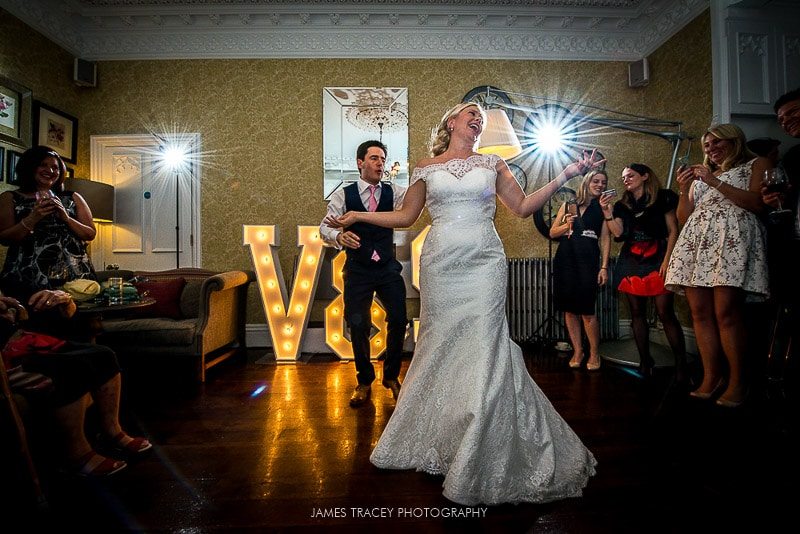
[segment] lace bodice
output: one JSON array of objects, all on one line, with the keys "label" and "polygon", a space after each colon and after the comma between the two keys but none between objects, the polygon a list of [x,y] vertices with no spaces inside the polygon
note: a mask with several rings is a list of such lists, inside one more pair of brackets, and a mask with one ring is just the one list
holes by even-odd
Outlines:
[{"label": "lace bodice", "polygon": [[496,166],[500,158],[495,155],[472,155],[465,159],[452,159],[443,163],[435,163],[414,169],[411,179],[411,185],[420,180],[426,181],[426,204],[434,225],[455,222],[466,225],[489,221],[493,221],[496,207]]}]

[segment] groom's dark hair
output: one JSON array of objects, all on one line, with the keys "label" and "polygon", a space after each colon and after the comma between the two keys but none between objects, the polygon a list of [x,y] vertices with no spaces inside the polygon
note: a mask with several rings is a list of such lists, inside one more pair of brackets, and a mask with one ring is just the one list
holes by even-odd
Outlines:
[{"label": "groom's dark hair", "polygon": [[377,147],[381,148],[386,156],[388,152],[387,147],[381,141],[375,140],[369,140],[360,144],[357,149],[357,160],[364,160],[367,152],[369,148],[373,147]]}]

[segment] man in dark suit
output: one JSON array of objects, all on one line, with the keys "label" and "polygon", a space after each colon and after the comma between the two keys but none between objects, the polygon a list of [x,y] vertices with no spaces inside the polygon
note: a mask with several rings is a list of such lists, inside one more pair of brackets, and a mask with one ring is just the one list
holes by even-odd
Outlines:
[{"label": "man in dark suit", "polygon": [[[405,282],[400,274],[402,267],[394,257],[393,230],[359,222],[344,230],[329,227],[323,222],[320,227],[321,234],[327,245],[346,250],[347,257],[344,267],[344,315],[348,325],[354,355],[358,384],[349,400],[352,407],[362,406],[370,398],[371,384],[375,378],[375,371],[370,359],[370,347],[369,338],[372,327],[370,309],[373,297],[377,295],[387,314],[388,331],[382,383],[397,399],[400,389],[399,375],[402,349],[407,323]],[[331,196],[326,217],[338,217],[348,211],[393,211],[401,206],[406,189],[393,184],[381,183],[386,159],[386,147],[380,141],[373,140],[362,143],[357,149],[356,160],[360,175],[359,180],[337,191]]]},{"label": "man in dark suit", "polygon": [[[762,188],[762,200],[773,210],[780,208],[790,211],[779,217],[770,216],[768,229],[771,290],[779,310],[778,321],[775,331],[779,335],[773,340],[772,355],[790,365],[782,371],[785,377],[796,381],[800,376],[797,359],[798,351],[798,343],[796,327],[800,313],[800,279],[795,272],[796,266],[794,258],[800,257],[800,144],[795,144],[783,156],[779,164],[788,176],[789,188],[784,192],[769,192],[766,187]],[[789,136],[800,140],[800,87],[783,95],[776,101],[774,107],[779,125]],[[795,355],[787,354],[790,349]],[[783,337],[779,332],[786,332]],[[786,347],[779,347],[785,343]]]}]

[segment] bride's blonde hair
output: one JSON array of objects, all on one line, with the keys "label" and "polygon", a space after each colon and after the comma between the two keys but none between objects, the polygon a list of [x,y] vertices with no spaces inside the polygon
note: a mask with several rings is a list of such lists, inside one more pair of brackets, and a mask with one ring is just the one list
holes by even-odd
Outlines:
[{"label": "bride's blonde hair", "polygon": [[486,114],[483,108],[477,102],[461,103],[453,107],[444,114],[437,127],[433,128],[429,145],[430,153],[432,157],[438,156],[446,151],[449,146],[451,138],[451,133],[448,129],[448,122],[464,110],[470,107],[476,107],[482,115],[484,124],[486,123]]}]

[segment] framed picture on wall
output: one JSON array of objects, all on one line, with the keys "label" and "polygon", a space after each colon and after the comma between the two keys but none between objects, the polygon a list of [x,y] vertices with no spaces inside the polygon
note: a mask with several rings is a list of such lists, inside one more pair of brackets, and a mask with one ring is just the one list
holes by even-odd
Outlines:
[{"label": "framed picture on wall", "polygon": [[0,76],[0,141],[23,147],[29,147],[31,139],[31,122],[32,94],[30,90],[5,77]]},{"label": "framed picture on wall", "polygon": [[22,154],[23,153],[12,150],[8,150],[6,156],[6,183],[13,185],[18,185],[19,183],[18,177],[16,175],[15,168]]},{"label": "framed picture on wall", "polygon": [[34,120],[35,144],[48,146],[57,152],[64,160],[72,163],[76,163],[77,147],[78,119],[59,110],[36,100],[34,106]]}]

